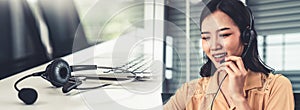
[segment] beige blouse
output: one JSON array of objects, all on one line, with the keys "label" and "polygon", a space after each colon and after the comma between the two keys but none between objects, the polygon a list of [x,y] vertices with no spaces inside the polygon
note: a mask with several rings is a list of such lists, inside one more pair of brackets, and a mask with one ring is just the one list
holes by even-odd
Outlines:
[{"label": "beige blouse", "polygon": [[[283,75],[270,73],[267,77],[264,73],[256,73],[249,70],[244,85],[244,93],[247,100],[252,110],[294,110],[294,100],[291,82],[285,77]],[[205,109],[210,110],[211,105],[213,98],[216,93],[218,87],[217,83],[214,83],[216,78],[212,78],[216,76],[215,74],[213,77],[206,77],[197,79],[184,84],[181,88],[178,89],[175,95],[171,97],[169,101],[164,105],[164,110],[200,110]],[[229,105],[222,94],[219,92],[217,95],[213,105],[213,110],[231,110],[235,109],[235,105]]]}]

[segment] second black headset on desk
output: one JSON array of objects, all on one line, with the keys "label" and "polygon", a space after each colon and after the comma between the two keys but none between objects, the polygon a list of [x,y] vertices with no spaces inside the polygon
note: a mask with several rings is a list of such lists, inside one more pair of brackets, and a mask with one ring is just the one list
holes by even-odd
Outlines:
[{"label": "second black headset on desk", "polygon": [[29,105],[34,103],[37,99],[38,95],[37,91],[32,88],[26,88],[18,89],[17,84],[23,80],[32,76],[40,76],[50,82],[53,86],[58,87],[62,87],[62,89],[63,93],[67,93],[73,89],[83,90],[99,88],[107,86],[112,84],[105,84],[93,87],[79,88],[76,87],[83,83],[82,82],[82,81],[76,77],[72,76],[71,77],[71,72],[79,71],[84,70],[95,70],[99,68],[106,69],[116,69],[120,70],[124,72],[131,73],[135,76],[137,76],[136,75],[133,71],[124,70],[120,68],[106,67],[94,65],[77,65],[69,66],[69,64],[65,61],[61,59],[55,59],[52,63],[48,65],[45,71],[38,72],[25,76],[21,78],[15,82],[14,87],[18,92],[18,95],[19,99],[23,101],[24,103]]}]

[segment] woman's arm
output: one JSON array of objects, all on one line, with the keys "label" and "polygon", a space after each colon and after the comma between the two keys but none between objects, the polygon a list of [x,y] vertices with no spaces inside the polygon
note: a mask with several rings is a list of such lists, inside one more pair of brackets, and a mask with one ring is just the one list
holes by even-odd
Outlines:
[{"label": "woman's arm", "polygon": [[187,98],[186,98],[188,94],[187,95],[188,91],[188,83],[185,83],[182,87],[178,89],[174,95],[175,96],[172,96],[168,102],[164,105],[163,109],[166,110],[184,110],[185,108],[185,106]]}]

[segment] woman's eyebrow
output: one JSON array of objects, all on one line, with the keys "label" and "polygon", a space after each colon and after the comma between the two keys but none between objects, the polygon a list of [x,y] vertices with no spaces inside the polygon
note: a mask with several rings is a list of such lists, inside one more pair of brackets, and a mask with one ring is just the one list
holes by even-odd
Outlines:
[{"label": "woman's eyebrow", "polygon": [[210,32],[201,32],[201,34],[210,34]]},{"label": "woman's eyebrow", "polygon": [[217,32],[224,31],[225,30],[229,30],[231,28],[225,27],[224,28],[218,29]]},{"label": "woman's eyebrow", "polygon": [[[225,31],[223,30],[229,30],[231,28],[225,27],[223,28],[219,29],[215,32]],[[201,32],[201,34],[210,34],[210,32]]]}]

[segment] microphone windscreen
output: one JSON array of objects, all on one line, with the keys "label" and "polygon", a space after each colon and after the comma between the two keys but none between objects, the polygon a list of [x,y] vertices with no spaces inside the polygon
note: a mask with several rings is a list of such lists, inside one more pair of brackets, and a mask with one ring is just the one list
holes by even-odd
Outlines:
[{"label": "microphone windscreen", "polygon": [[34,103],[37,99],[38,96],[36,91],[34,89],[30,88],[24,88],[20,90],[18,94],[19,99],[21,99],[25,104],[30,105]]}]

